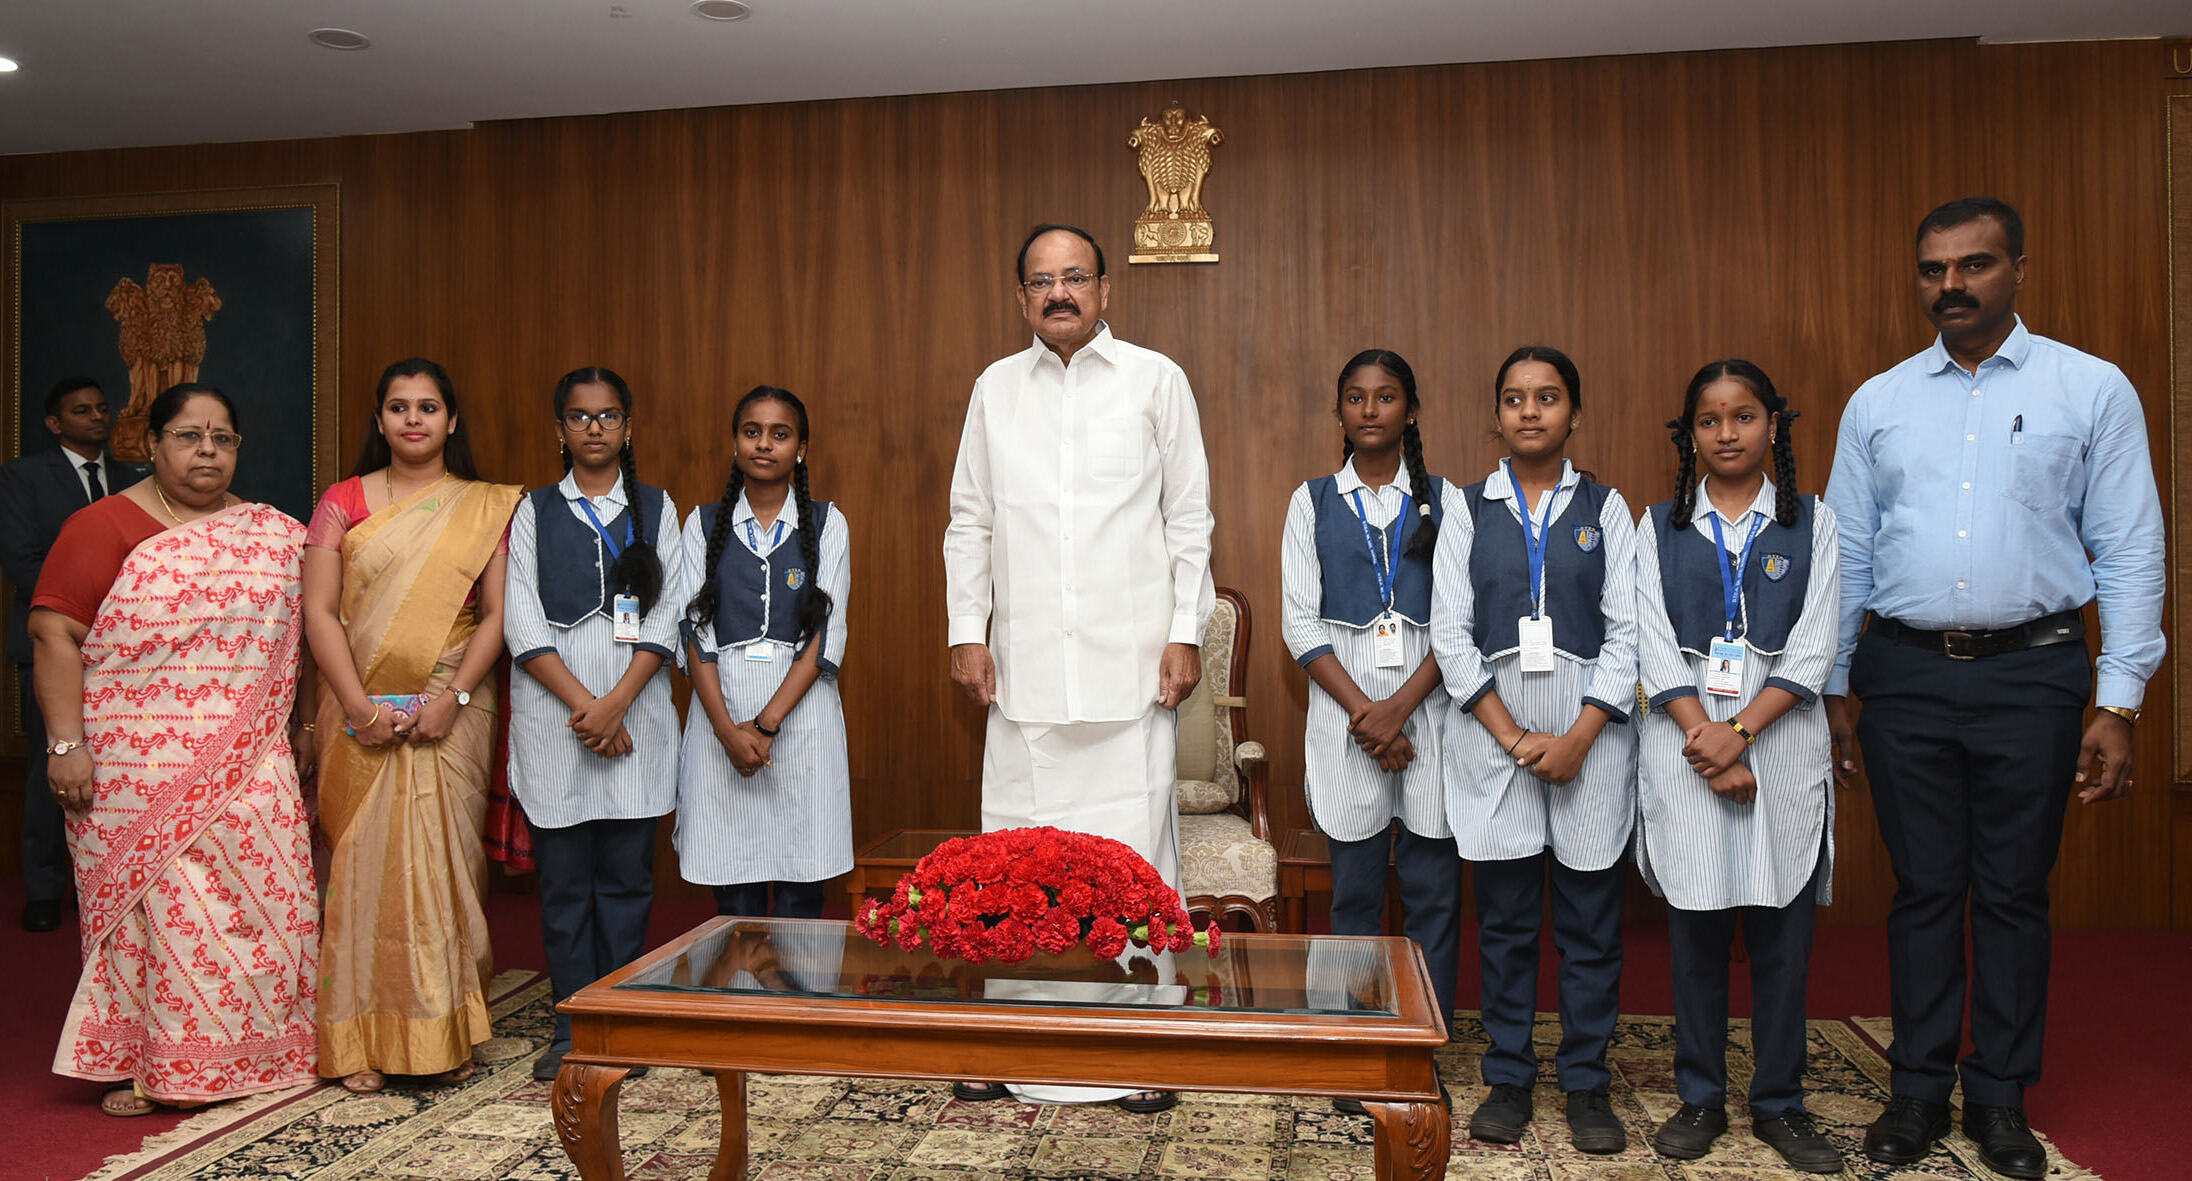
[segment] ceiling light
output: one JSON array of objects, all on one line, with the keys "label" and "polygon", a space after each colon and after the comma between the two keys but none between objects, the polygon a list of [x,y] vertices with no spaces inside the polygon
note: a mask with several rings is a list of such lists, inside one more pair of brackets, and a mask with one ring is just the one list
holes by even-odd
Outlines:
[{"label": "ceiling light", "polygon": [[726,22],[746,19],[751,13],[749,6],[739,0],[692,0],[691,9],[695,14],[707,19]]},{"label": "ceiling light", "polygon": [[372,42],[364,35],[354,31],[336,28],[320,28],[308,32],[308,39],[317,45],[334,50],[351,51],[367,49]]},{"label": "ceiling light", "polygon": [[14,72],[19,68],[17,63],[12,59],[4,57],[0,57],[0,73],[10,73]]}]

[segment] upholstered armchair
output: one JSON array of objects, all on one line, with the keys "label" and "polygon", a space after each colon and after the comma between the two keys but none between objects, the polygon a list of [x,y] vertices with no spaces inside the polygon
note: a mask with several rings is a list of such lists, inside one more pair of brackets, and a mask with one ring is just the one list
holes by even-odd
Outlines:
[{"label": "upholstered armchair", "polygon": [[1259,932],[1277,931],[1278,865],[1268,814],[1268,761],[1262,744],[1245,739],[1245,678],[1251,624],[1246,599],[1233,588],[1218,587],[1214,609],[1201,637],[1203,679],[1178,710],[1177,798],[1183,894],[1189,913],[1211,919],[1240,914]]}]

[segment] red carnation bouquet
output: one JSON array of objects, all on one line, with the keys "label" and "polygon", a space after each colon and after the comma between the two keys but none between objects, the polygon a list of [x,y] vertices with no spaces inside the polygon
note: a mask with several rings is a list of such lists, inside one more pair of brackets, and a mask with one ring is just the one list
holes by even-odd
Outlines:
[{"label": "red carnation bouquet", "polygon": [[936,848],[901,879],[889,901],[869,899],[856,910],[855,928],[875,942],[911,950],[926,944],[938,955],[978,964],[992,959],[1017,964],[1039,951],[1057,954],[1084,942],[1098,958],[1115,959],[1131,944],[1176,952],[1203,946],[1213,958],[1221,945],[1217,923],[1195,931],[1179,896],[1137,852],[1117,840],[1047,827],[1007,829],[951,840]]}]

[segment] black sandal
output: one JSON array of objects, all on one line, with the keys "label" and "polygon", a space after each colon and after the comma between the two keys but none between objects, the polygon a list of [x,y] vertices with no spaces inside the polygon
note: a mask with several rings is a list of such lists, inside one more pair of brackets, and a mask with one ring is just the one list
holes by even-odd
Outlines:
[{"label": "black sandal", "polygon": [[952,1085],[954,1097],[960,1101],[974,1103],[1000,1100],[1008,1097],[1009,1093],[1002,1084],[995,1083],[955,1081]]},{"label": "black sandal", "polygon": [[1116,1102],[1121,1109],[1135,1114],[1153,1114],[1169,1110],[1178,1105],[1178,1094],[1173,1091],[1143,1091],[1120,1098]]}]

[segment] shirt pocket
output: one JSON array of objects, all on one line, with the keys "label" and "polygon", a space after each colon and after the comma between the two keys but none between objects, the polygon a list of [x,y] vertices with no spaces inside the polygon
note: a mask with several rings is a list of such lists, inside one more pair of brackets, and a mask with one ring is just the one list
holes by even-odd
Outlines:
[{"label": "shirt pocket", "polygon": [[2082,454],[2082,440],[2072,436],[2023,432],[2011,448],[2010,481],[2006,496],[2035,513],[2060,514],[2065,507],[2083,501],[2078,471]]},{"label": "shirt pocket", "polygon": [[1140,478],[1143,465],[1143,449],[1139,418],[1118,417],[1092,421],[1088,426],[1087,437],[1090,473],[1092,478],[1105,481],[1126,481]]}]

